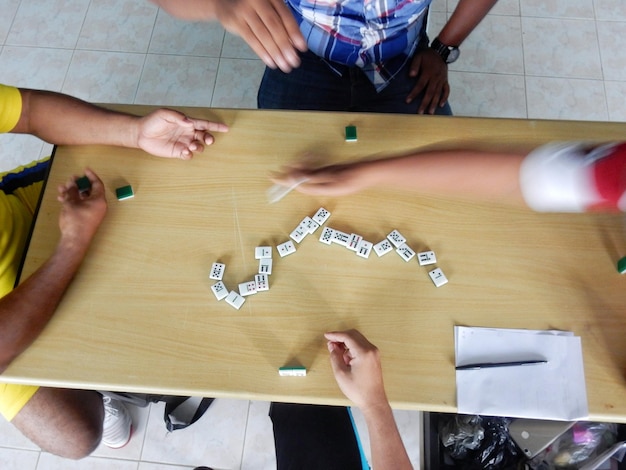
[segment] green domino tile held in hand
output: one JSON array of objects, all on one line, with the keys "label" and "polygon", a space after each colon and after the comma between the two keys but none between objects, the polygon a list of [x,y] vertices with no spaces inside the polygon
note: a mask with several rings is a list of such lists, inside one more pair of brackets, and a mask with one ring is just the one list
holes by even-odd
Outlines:
[{"label": "green domino tile held in hand", "polygon": [[626,273],[626,256],[625,256],[618,261],[617,265],[617,269],[619,273],[624,274]]},{"label": "green domino tile held in hand", "polygon": [[87,176],[83,176],[81,177],[76,179],[75,183],[76,183],[79,193],[86,193],[90,191],[91,187],[91,183],[88,177]]},{"label": "green domino tile held in hand", "polygon": [[127,199],[132,198],[134,197],[134,193],[132,187],[128,185],[116,189],[116,196],[119,201]]}]

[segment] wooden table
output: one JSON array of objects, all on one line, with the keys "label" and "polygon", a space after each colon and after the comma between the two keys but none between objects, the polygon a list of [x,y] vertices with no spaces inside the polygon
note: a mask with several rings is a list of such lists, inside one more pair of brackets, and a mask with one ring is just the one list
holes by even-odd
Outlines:
[{"label": "wooden table", "polygon": [[[331,374],[323,331],[356,327],[381,349],[387,392],[394,407],[446,412],[456,411],[453,325],[569,330],[582,337],[591,418],[626,423],[626,278],[617,273],[614,262],[626,253],[623,216],[548,214],[467,200],[421,196],[389,190],[372,190],[342,198],[315,198],[293,193],[277,204],[267,205],[268,174],[310,151],[329,162],[402,153],[423,146],[534,144],[563,139],[622,140],[626,134],[625,124],[297,112],[203,109],[186,108],[187,114],[223,121],[232,127],[202,154],[188,162],[158,159],[133,150],[101,147],[58,147],[24,266],[23,280],[49,256],[58,238],[56,186],[89,165],[104,179],[109,196],[109,212],[81,269],[54,318],[36,343],[7,369],[2,380],[58,386],[330,404],[346,403]],[[253,277],[257,269],[254,246],[283,243],[304,216],[311,215],[322,205],[333,213],[327,225],[344,231],[358,233],[375,244],[394,228],[401,231],[415,250],[433,249],[450,283],[437,289],[415,260],[407,263],[394,253],[362,259],[343,247],[319,243],[319,232],[303,240],[296,253],[282,259],[275,254],[270,291],[251,296],[239,312],[213,296],[208,273],[214,260],[228,264],[224,281],[231,290]],[[277,369],[286,365],[303,365],[309,370],[306,378],[279,377]],[[135,188],[135,199],[116,201],[113,190],[127,183]],[[344,143],[344,126],[357,125],[359,141]],[[151,108],[135,106],[123,108],[144,114]]]}]

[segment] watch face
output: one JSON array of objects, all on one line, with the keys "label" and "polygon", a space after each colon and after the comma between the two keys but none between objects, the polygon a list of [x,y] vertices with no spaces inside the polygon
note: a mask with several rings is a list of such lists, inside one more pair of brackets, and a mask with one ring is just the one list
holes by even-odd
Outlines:
[{"label": "watch face", "polygon": [[449,49],[449,53],[448,57],[446,61],[447,63],[451,63],[455,62],[458,58],[460,54],[460,50],[458,48],[454,47]]}]

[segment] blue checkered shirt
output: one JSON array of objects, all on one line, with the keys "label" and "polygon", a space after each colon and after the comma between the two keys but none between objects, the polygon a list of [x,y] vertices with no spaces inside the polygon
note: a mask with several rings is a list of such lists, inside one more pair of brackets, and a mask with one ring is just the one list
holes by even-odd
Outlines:
[{"label": "blue checkered shirt", "polygon": [[324,59],[335,72],[341,74],[337,68],[332,66],[333,62],[349,66],[356,66],[362,69],[378,91],[382,90],[414,54],[421,38],[422,27],[431,0],[286,0],[298,22],[310,50]]}]

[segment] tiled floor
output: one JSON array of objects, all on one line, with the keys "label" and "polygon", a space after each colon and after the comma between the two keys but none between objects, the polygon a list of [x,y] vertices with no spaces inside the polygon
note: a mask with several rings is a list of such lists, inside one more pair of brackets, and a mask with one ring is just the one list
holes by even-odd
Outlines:
[{"label": "tiled floor", "polygon": [[[218,24],[193,24],[174,20],[145,0],[0,0],[0,83],[61,91],[98,102],[256,108],[256,92],[264,66],[240,39],[224,32]],[[626,121],[626,2],[621,0],[501,0],[462,47],[461,59],[450,67],[451,104],[456,115],[518,118]],[[161,405],[135,410],[136,431],[130,444],[122,450],[99,449],[92,457],[79,462],[65,461],[40,451],[4,422],[0,422],[0,468],[21,470],[72,469],[169,470],[205,465],[221,469],[270,469],[274,467],[273,446],[267,403],[218,399],[203,418],[190,429],[169,434],[164,430]],[[31,137],[3,135],[0,139],[0,172],[48,153],[50,147]],[[416,467],[419,463],[419,413],[397,412],[401,430]],[[429,31],[436,34],[459,0],[434,0]],[[357,414],[357,422],[362,430],[363,422]],[[368,450],[367,435],[363,435],[364,445]]]}]

